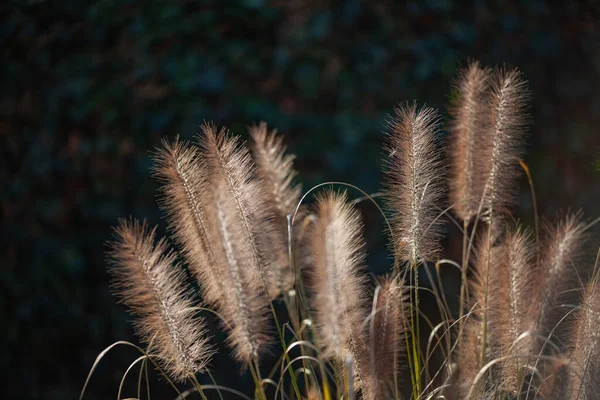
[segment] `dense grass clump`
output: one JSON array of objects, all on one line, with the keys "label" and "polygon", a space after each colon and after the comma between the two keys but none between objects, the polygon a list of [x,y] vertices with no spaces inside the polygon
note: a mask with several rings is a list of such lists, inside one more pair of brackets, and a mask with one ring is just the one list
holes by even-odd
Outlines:
[{"label": "dense grass clump", "polygon": [[[392,259],[388,274],[372,282],[365,273],[365,244],[360,213],[345,191],[322,190],[311,207],[304,206],[304,198],[321,187],[313,188],[302,198],[292,161],[280,137],[262,124],[250,128],[250,146],[207,123],[194,143],[165,141],[155,156],[155,174],[161,184],[161,206],[167,214],[173,244],[162,238],[155,244],[154,232],[143,223],[128,220],[119,226],[110,257],[118,294],[136,317],[135,328],[147,346],[139,360],[154,365],[170,381],[187,381],[205,400],[236,391],[226,384],[200,385],[197,374],[210,374],[210,360],[214,351],[198,312],[209,308],[221,319],[227,342],[241,369],[249,369],[255,382],[254,398],[337,399],[598,399],[600,371],[600,276],[586,251],[590,224],[578,213],[563,214],[553,223],[524,227],[512,217],[516,178],[527,169],[521,160],[527,120],[528,89],[518,70],[489,69],[472,62],[456,79],[450,113],[448,153],[445,160],[437,132],[441,122],[436,110],[403,103],[390,119],[385,149],[384,217],[387,223]],[[443,258],[443,224],[451,220],[463,229],[463,258],[455,262]],[[458,311],[449,308],[443,280],[439,278],[439,268],[458,268],[462,272]],[[424,291],[432,292],[443,320],[435,326],[421,308]],[[204,307],[196,305],[178,259],[185,260],[200,289]],[[281,351],[280,368],[269,372],[261,369],[261,358],[278,347]],[[282,304],[287,310],[287,321],[275,309]],[[419,285],[423,273],[434,286]]]}]

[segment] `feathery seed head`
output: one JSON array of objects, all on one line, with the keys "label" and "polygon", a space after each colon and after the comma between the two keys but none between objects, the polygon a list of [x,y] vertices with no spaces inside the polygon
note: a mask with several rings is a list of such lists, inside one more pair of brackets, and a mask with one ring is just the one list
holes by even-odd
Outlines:
[{"label": "feathery seed head", "polygon": [[581,308],[578,313],[576,321],[574,325],[574,339],[571,350],[571,363],[572,371],[569,385],[572,392],[573,398],[593,399],[597,395],[600,385],[597,379],[600,375],[600,283],[594,282],[589,284],[584,294]]},{"label": "feathery seed head", "polygon": [[387,176],[387,189],[386,197],[390,210],[394,213],[392,217],[392,227],[396,251],[396,257],[400,260],[410,262],[414,267],[419,262],[436,260],[440,249],[440,221],[436,218],[442,210],[441,201],[444,191],[442,180],[443,173],[439,151],[436,147],[439,119],[437,112],[431,108],[423,108],[418,111],[416,105],[403,104],[396,109],[395,115],[389,124],[391,130],[386,147],[388,155],[386,172]]},{"label": "feathery seed head", "polygon": [[[500,311],[508,302],[506,289],[507,285],[505,271],[500,265],[502,258],[502,248],[499,244],[503,233],[503,227],[495,223],[484,227],[476,239],[473,261],[473,276],[470,282],[470,300],[472,311],[465,325],[466,333],[465,340],[461,339],[460,343],[461,347],[460,353],[464,355],[459,361],[459,366],[462,374],[471,378],[483,367],[481,349],[485,331],[486,350],[485,359],[497,355],[500,348],[500,338],[505,325],[502,319],[503,315]],[[477,346],[476,349],[469,346]]]},{"label": "feathery seed head", "polygon": [[406,350],[404,344],[408,295],[408,290],[398,277],[393,276],[379,279],[373,302],[369,335],[369,373],[363,391],[363,398],[371,399],[393,398],[396,394],[396,386],[398,382],[398,373]]},{"label": "feathery seed head", "polygon": [[154,245],[155,230],[149,230],[145,223],[122,220],[116,231],[116,241],[111,244],[112,250],[110,254],[114,267],[109,270],[114,277],[118,295],[136,318],[135,328],[143,341],[151,346],[147,351],[156,355],[158,360],[174,379],[182,381],[206,369],[214,352],[207,337],[203,319],[196,317],[190,291],[184,286],[185,275],[176,261],[176,255],[170,251],[164,238]]},{"label": "feathery seed head", "polygon": [[170,231],[171,231],[193,273],[201,284],[203,298],[206,303],[213,306],[225,301],[222,296],[226,293],[225,280],[217,262],[218,251],[217,246],[218,240],[215,236],[215,232],[209,228],[209,224],[211,209],[207,201],[209,195],[206,191],[208,183],[208,174],[205,160],[200,156],[199,149],[188,142],[181,142],[178,138],[171,143],[164,139],[162,146],[154,155],[154,175],[161,185],[159,205],[165,210]]},{"label": "feathery seed head", "polygon": [[475,398],[481,398],[485,388],[483,379],[477,382],[473,382],[481,368],[481,343],[482,339],[481,332],[481,321],[478,315],[474,314],[469,316],[464,328],[463,336],[458,343],[459,348],[458,353],[457,364],[454,373],[451,377],[451,384],[445,392],[445,396],[455,399],[465,399],[471,388],[475,384],[474,393],[481,396]]},{"label": "feathery seed head", "polygon": [[475,183],[484,187],[483,212],[489,219],[489,214],[493,212],[504,214],[507,208],[514,203],[515,182],[520,172],[519,161],[524,150],[523,145],[527,116],[526,112],[528,105],[529,93],[526,82],[522,80],[521,73],[516,69],[508,71],[503,68],[498,68],[493,71],[491,82],[491,92],[489,98],[489,120],[486,125],[489,133],[483,137],[484,149],[481,154],[482,159],[485,160],[484,173],[480,175],[484,182]]},{"label": "feathery seed head", "polygon": [[[519,337],[527,328],[527,318],[531,301],[531,290],[535,278],[534,251],[530,230],[518,227],[508,231],[501,245],[502,258],[499,266],[502,281],[499,286],[494,286],[493,290],[501,292],[505,302],[498,304],[501,324],[499,331],[500,351],[501,356],[529,354],[531,350],[527,347],[527,342],[522,339],[518,341]],[[519,389],[520,378],[523,374],[523,367],[528,363],[522,359],[508,359],[501,366],[502,381],[505,389],[514,393]]]},{"label": "feathery seed head", "polygon": [[295,277],[288,259],[287,239],[288,235],[287,216],[293,213],[300,199],[301,185],[295,185],[293,181],[297,174],[293,167],[294,155],[286,153],[286,149],[282,137],[277,136],[275,131],[268,132],[266,122],[249,128],[253,140],[251,148],[256,166],[258,177],[267,196],[267,203],[270,207],[273,218],[271,222],[273,226],[273,236],[269,241],[271,245],[271,251],[276,255],[276,259],[271,268],[271,276],[268,283],[271,298],[275,298],[286,292],[293,287]]},{"label": "feathery seed head", "polygon": [[488,160],[484,158],[484,136],[486,132],[486,112],[488,111],[490,70],[480,66],[479,62],[471,62],[465,69],[461,71],[454,85],[456,95],[451,104],[449,110],[452,119],[449,128],[450,140],[449,144],[450,164],[450,186],[449,197],[455,213],[462,220],[468,222],[477,214],[483,193],[483,185],[486,181],[480,176]]},{"label": "feathery seed head", "polygon": [[248,151],[243,149],[236,140],[225,137],[224,132],[217,134],[214,126],[204,125],[205,136],[200,138],[201,148],[177,141],[171,144],[166,141],[156,157],[156,174],[162,184],[162,199],[161,204],[167,213],[170,226],[201,288],[205,300],[224,317],[230,346],[235,350],[235,356],[238,360],[248,362],[264,352],[269,341],[269,328],[268,299],[265,294],[263,280],[266,273],[263,266],[271,256],[262,249],[257,232],[262,231],[267,235],[271,228],[262,228],[268,220],[265,214],[264,199],[256,182],[251,179],[252,164]]},{"label": "feathery seed head", "polygon": [[216,265],[224,285],[223,300],[218,303],[219,310],[227,321],[229,328],[229,342],[235,351],[235,357],[241,361],[249,362],[265,352],[270,341],[268,298],[265,285],[269,277],[269,266],[274,260],[267,241],[273,233],[265,195],[254,176],[255,171],[249,151],[239,143],[238,138],[227,136],[225,129],[218,132],[214,125],[205,124],[197,140],[200,147],[200,155],[205,165],[206,178],[200,189],[207,218],[207,228],[215,254]]},{"label": "feathery seed head", "polygon": [[286,152],[286,147],[283,141],[283,137],[277,135],[275,130],[268,131],[266,123],[263,122],[258,125],[252,126],[249,131],[253,140],[252,149],[255,163],[256,163],[258,175],[263,181],[267,189],[270,203],[274,206],[278,215],[283,218],[294,211],[300,199],[301,191],[301,184],[293,184],[298,172],[293,167],[295,156]]},{"label": "feathery seed head", "polygon": [[268,277],[270,272],[268,266],[275,261],[275,256],[270,248],[269,238],[273,235],[272,215],[268,203],[267,195],[256,178],[256,169],[248,149],[241,144],[238,137],[229,136],[224,128],[218,131],[214,125],[206,124],[202,126],[203,133],[198,136],[198,143],[201,148],[202,156],[206,163],[209,176],[206,189],[214,196],[229,218],[236,222],[229,227],[234,233],[233,240],[240,255],[248,259],[248,269],[260,281],[265,281]]},{"label": "feathery seed head", "polygon": [[[585,223],[582,219],[581,213],[567,214],[557,224],[549,229],[544,240],[545,246],[541,252],[542,256],[536,275],[534,290],[535,295],[530,317],[533,325],[531,329],[546,338],[553,331],[551,340],[562,339],[566,338],[565,322],[557,326],[560,320],[568,313],[569,309],[565,304],[572,304],[576,299],[573,290],[579,288],[579,277],[585,271],[580,264],[586,240]],[[546,351],[550,350],[547,345]]]},{"label": "feathery seed head", "polygon": [[314,258],[311,273],[311,291],[314,298],[314,316],[320,341],[323,348],[325,357],[333,358],[343,363],[347,355],[353,355],[357,363],[361,362],[360,357],[356,357],[357,340],[361,339],[363,322],[366,316],[364,278],[359,274],[364,260],[364,241],[361,234],[362,226],[359,214],[348,202],[345,194],[329,191],[317,197],[316,208],[317,219],[310,228],[309,236],[309,245]]}]

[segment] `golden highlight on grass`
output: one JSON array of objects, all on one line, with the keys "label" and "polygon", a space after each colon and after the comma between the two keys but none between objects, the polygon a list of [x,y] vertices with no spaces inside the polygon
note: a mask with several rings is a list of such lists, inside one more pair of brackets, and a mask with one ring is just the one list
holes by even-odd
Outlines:
[{"label": "golden highlight on grass", "polygon": [[[598,400],[600,368],[600,274],[586,259],[590,226],[578,212],[565,214],[547,226],[542,241],[532,235],[511,213],[523,149],[529,93],[518,69],[488,68],[472,61],[460,73],[453,87],[446,161],[438,138],[441,121],[436,110],[411,103],[400,104],[389,123],[385,144],[385,200],[389,216],[384,214],[375,195],[369,196],[352,184],[340,183],[360,192],[358,199],[318,184],[301,197],[292,154],[288,154],[282,138],[263,123],[249,127],[249,144],[207,122],[193,143],[166,139],[154,155],[153,171],[160,184],[159,206],[165,212],[170,234],[185,266],[163,238],[155,243],[155,230],[133,220],[120,221],[109,255],[117,294],[135,318],[135,328],[146,350],[127,342],[116,342],[99,355],[84,386],[83,395],[102,356],[119,344],[128,344],[143,353],[127,368],[117,393],[120,398],[128,375],[139,367],[137,398],[141,398],[143,381],[149,387],[147,368],[153,365],[181,398],[195,390],[205,400],[231,394],[250,399],[394,400],[473,399]],[[253,393],[241,393],[226,382],[216,383],[207,368],[215,351],[198,310],[212,311],[221,321],[234,357],[251,376],[255,386]],[[366,247],[361,216],[355,204],[368,198],[385,218],[392,248],[387,275],[370,280],[366,272]],[[451,210],[462,225],[462,259],[457,262],[444,258],[442,224]],[[262,362],[277,340],[281,342],[280,363],[269,372]],[[204,309],[185,284],[185,267],[197,280]],[[460,268],[460,293],[454,293],[443,268]],[[190,384],[194,387],[182,393],[173,381]],[[439,308],[439,314],[429,312],[430,304]],[[445,180],[445,165],[449,165],[449,180]]]}]

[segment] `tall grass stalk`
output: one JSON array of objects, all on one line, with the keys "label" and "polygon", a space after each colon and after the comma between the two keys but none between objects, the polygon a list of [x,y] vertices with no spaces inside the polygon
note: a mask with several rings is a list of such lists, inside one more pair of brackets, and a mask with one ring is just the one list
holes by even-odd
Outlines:
[{"label": "tall grass stalk", "polygon": [[[98,355],[79,398],[83,399],[94,372],[106,352],[125,343],[142,352],[123,373],[117,395],[121,396],[132,372],[140,368],[136,378],[137,399],[143,395],[143,379],[150,398],[149,366],[154,366],[181,399],[195,391],[205,400],[213,389],[222,400],[226,391],[242,398],[266,400],[272,385],[276,398],[295,400],[382,399],[549,399],[588,400],[598,398],[596,376],[600,375],[600,342],[594,328],[600,323],[599,247],[595,247],[596,264],[586,263],[590,231],[600,218],[587,223],[578,212],[563,214],[542,233],[532,175],[523,158],[529,92],[518,69],[487,68],[473,61],[460,71],[452,87],[448,145],[441,142],[439,113],[431,108],[405,102],[396,108],[386,127],[383,190],[370,195],[348,182],[324,182],[302,193],[292,161],[281,137],[263,123],[249,127],[250,144],[208,123],[194,142],[164,141],[154,156],[154,173],[160,183],[160,207],[165,213],[172,242],[155,238],[155,231],[134,220],[121,221],[108,254],[117,295],[134,316],[136,331],[147,350],[127,342],[117,342]],[[236,363],[253,378],[254,390],[250,395],[216,383],[209,369],[214,350],[201,314],[207,312],[217,315]],[[387,275],[376,278],[374,288],[364,270],[367,250],[359,204],[366,199],[383,217],[391,256]],[[523,171],[528,179],[534,210],[534,228],[530,231],[511,214],[518,178]],[[443,224],[452,221],[462,233],[460,261],[443,258]],[[261,370],[261,362],[277,340],[282,348],[276,365],[268,371]],[[184,261],[199,287],[202,306],[188,288],[187,275],[179,260]],[[445,282],[452,269],[459,269],[460,289],[454,294]],[[428,297],[433,297],[440,316],[425,313]],[[361,195],[353,199],[332,186],[355,190]],[[182,392],[175,383],[188,383],[193,387]],[[287,311],[287,320],[277,315],[279,305]],[[203,374],[212,384],[201,384]],[[443,156],[443,146],[448,148],[447,161]]]}]

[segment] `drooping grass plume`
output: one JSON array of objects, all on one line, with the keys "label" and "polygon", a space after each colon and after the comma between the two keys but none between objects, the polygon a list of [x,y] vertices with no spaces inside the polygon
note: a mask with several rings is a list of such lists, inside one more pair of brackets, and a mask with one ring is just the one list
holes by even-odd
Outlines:
[{"label": "drooping grass plume", "polygon": [[155,229],[149,230],[145,223],[122,220],[116,231],[116,241],[111,244],[112,250],[110,254],[114,267],[109,270],[114,277],[118,295],[136,318],[135,327],[137,333],[149,347],[148,352],[156,357],[158,361],[175,380],[183,381],[206,369],[214,352],[207,337],[203,319],[197,317],[190,291],[186,288],[184,272],[176,261],[176,255],[168,249],[166,240],[161,238],[155,246]]},{"label": "drooping grass plume", "polygon": [[215,306],[228,301],[224,296],[227,291],[227,283],[222,264],[218,264],[217,258],[220,245],[218,235],[210,229],[209,222],[211,218],[210,214],[215,212],[206,201],[205,192],[207,185],[208,174],[204,159],[200,156],[198,148],[187,142],[182,142],[177,138],[171,143],[164,139],[162,148],[155,153],[154,160],[154,174],[161,184],[159,205],[166,211],[169,227],[183,254],[191,270],[201,284],[203,299],[208,305]]},{"label": "drooping grass plume", "polygon": [[230,339],[235,349],[236,358],[247,361],[264,353],[270,341],[268,298],[266,284],[270,271],[270,267],[276,260],[270,250],[268,240],[273,235],[266,195],[254,177],[255,171],[249,151],[240,144],[237,137],[229,137],[224,129],[218,132],[214,125],[206,124],[202,126],[202,134],[198,136],[198,142],[206,167],[207,178],[203,193],[211,213],[209,229],[220,245],[220,264],[229,274],[227,297],[236,300],[229,302],[224,314],[232,316],[227,319],[236,321],[236,329],[231,332]]},{"label": "drooping grass plume", "polygon": [[271,271],[271,277],[269,281],[269,294],[274,298],[290,290],[293,286],[295,278],[288,259],[287,236],[287,216],[293,213],[300,199],[301,191],[301,186],[293,183],[297,173],[293,167],[294,155],[286,153],[286,148],[281,137],[276,135],[276,131],[268,131],[266,123],[263,122],[250,128],[250,133],[253,140],[251,147],[256,168],[274,215],[274,234],[271,242],[272,250],[276,255],[276,261]]},{"label": "drooping grass plume", "polygon": [[313,298],[313,313],[320,345],[323,349],[323,356],[334,360],[341,364],[350,356],[354,359],[354,364],[359,376],[368,367],[365,358],[363,328],[367,314],[365,281],[360,272],[364,258],[364,240],[362,236],[362,225],[358,211],[349,204],[345,194],[329,191],[318,196],[316,202],[316,220],[310,228],[308,245],[311,249],[313,264],[311,270],[311,283],[310,288]]},{"label": "drooping grass plume", "polygon": [[[251,178],[252,169],[249,154],[233,139],[226,138],[223,133],[217,135],[213,126],[203,126],[206,135],[200,138],[206,146],[202,150],[185,143],[165,144],[156,157],[156,174],[163,183],[163,204],[176,239],[184,250],[184,254],[201,287],[204,297],[225,319],[229,345],[233,348],[236,359],[246,362],[254,361],[265,352],[270,341],[268,298],[264,291],[264,277],[267,272],[263,260],[270,259],[254,252],[261,245],[254,231],[262,229],[268,219],[262,209],[255,209],[264,205],[264,196],[260,195],[257,185]],[[250,202],[249,196],[256,196]],[[269,227],[263,229],[268,233]]]},{"label": "drooping grass plume", "polygon": [[570,388],[572,398],[587,400],[598,398],[598,393],[600,389],[600,351],[600,283],[594,281],[588,285],[583,297],[583,301],[580,309],[577,315],[574,332],[574,341],[572,347],[570,356],[571,360]]},{"label": "drooping grass plume", "polygon": [[389,124],[390,130],[385,148],[388,155],[386,173],[386,198],[389,208],[392,212],[392,228],[395,241],[396,256],[398,260],[407,261],[416,266],[418,262],[435,261],[440,250],[440,222],[436,218],[442,209],[441,202],[444,191],[442,184],[443,171],[436,138],[439,122],[438,114],[434,109],[426,107],[418,110],[416,105],[404,104],[395,109],[395,114]]},{"label": "drooping grass plume", "polygon": [[[586,237],[584,230],[585,226],[580,213],[567,215],[559,220],[556,224],[548,230],[541,252],[541,259],[534,282],[531,315],[531,330],[558,345],[565,339],[567,323],[564,321],[558,325],[562,318],[571,310],[573,305],[577,300],[576,291],[580,286],[579,278],[584,270],[579,263],[585,247]],[[549,353],[552,347],[545,345],[541,340],[537,340],[532,350],[536,353],[544,348],[544,353]]]},{"label": "drooping grass plume", "polygon": [[[535,251],[530,230],[519,227],[513,230],[509,230],[506,234],[501,245],[502,249],[502,258],[500,262],[498,274],[500,279],[499,286],[491,289],[502,292],[503,302],[497,305],[499,309],[500,330],[499,335],[500,355],[504,356],[513,355],[518,355],[522,356],[528,353],[528,349],[524,345],[523,339],[518,340],[520,335],[527,330],[527,317],[529,312],[531,300],[531,292],[535,277]],[[501,379],[504,390],[515,393],[520,389],[520,383],[523,378],[523,367],[528,361],[520,358],[513,358],[501,364]]]},{"label": "drooping grass plume", "polygon": [[391,276],[380,279],[374,295],[369,334],[369,369],[368,378],[365,383],[364,398],[372,400],[397,397],[398,383],[398,373],[404,363],[404,357],[406,352],[405,331],[407,324],[407,310],[408,292],[399,278]]},{"label": "drooping grass plume", "polygon": [[208,177],[207,184],[207,190],[214,194],[217,208],[224,212],[224,217],[232,219],[230,229],[237,247],[238,257],[248,259],[248,269],[251,273],[264,280],[270,274],[269,267],[275,260],[275,256],[271,250],[269,241],[274,226],[270,223],[273,217],[270,213],[267,195],[256,178],[255,166],[252,160],[249,150],[240,143],[238,137],[229,136],[224,128],[218,131],[214,125],[206,124],[202,126],[202,134],[198,136],[198,144],[201,148],[202,156],[206,161]]},{"label": "drooping grass plume", "polygon": [[485,182],[481,175],[488,160],[484,159],[484,136],[488,131],[486,126],[489,122],[487,116],[489,97],[488,93],[490,72],[489,68],[482,68],[478,62],[471,62],[465,69],[460,71],[457,79],[453,86],[456,94],[449,108],[449,112],[452,118],[448,128],[450,136],[449,145],[450,164],[449,177],[451,183],[449,193],[450,202],[456,215],[462,220],[468,223],[477,214],[482,196]]},{"label": "drooping grass plume", "polygon": [[526,113],[529,95],[526,83],[522,80],[520,71],[514,69],[509,71],[503,68],[496,68],[492,74],[489,101],[488,122],[486,126],[489,131],[483,138],[484,143],[481,158],[484,162],[484,173],[479,175],[484,179],[484,196],[483,211],[489,219],[490,213],[497,212],[503,214],[514,203],[515,181],[519,174],[520,170],[518,162],[524,150],[523,145],[527,117]]}]

